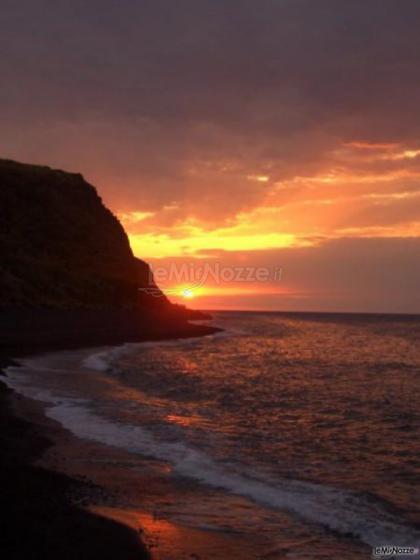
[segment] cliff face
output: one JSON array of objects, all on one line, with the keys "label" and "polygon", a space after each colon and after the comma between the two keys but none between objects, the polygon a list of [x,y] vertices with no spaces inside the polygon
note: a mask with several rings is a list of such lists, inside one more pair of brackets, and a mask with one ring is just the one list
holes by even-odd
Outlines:
[{"label": "cliff face", "polygon": [[22,164],[6,160],[0,160],[0,306],[71,308],[129,307],[167,305],[167,298],[154,296],[138,289],[147,287],[149,269],[147,264],[133,256],[126,233],[117,219],[103,204],[94,187],[88,184],[81,175],[67,173],[45,167]]}]

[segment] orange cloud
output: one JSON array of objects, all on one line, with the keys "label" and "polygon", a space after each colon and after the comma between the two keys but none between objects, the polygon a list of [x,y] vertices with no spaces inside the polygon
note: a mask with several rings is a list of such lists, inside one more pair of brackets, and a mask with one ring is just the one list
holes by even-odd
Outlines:
[{"label": "orange cloud", "polygon": [[[191,199],[187,214],[181,204],[173,202],[164,205],[160,211],[141,210],[123,214],[122,219],[129,232],[131,244],[135,253],[145,258],[160,258],[186,256],[199,257],[220,250],[229,252],[242,251],[262,251],[270,249],[313,245],[318,238],[331,239],[347,235],[401,237],[417,235],[417,226],[413,215],[420,204],[420,190],[416,182],[420,176],[420,168],[404,165],[407,161],[416,159],[420,151],[409,147],[402,149],[398,143],[378,144],[355,142],[344,145],[348,154],[332,149],[331,156],[336,158],[336,164],[321,172],[310,175],[296,175],[288,179],[276,180],[274,175],[246,175],[245,179],[264,185],[258,198],[251,208],[239,211],[228,220],[218,225],[217,219],[211,224],[195,213],[195,198]],[[394,169],[381,169],[376,162],[385,159],[400,163],[399,167]],[[380,152],[379,156],[368,159],[358,159],[358,152]],[[233,192],[235,188],[235,176],[231,176]],[[173,216],[167,221],[167,215]]]}]

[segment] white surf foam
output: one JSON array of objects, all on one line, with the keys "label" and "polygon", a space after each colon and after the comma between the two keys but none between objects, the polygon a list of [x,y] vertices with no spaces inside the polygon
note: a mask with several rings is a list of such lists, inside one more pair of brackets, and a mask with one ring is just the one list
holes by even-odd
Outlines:
[{"label": "white surf foam", "polygon": [[[262,476],[258,478],[246,472],[234,471],[227,466],[216,462],[203,453],[180,442],[175,443],[158,440],[153,434],[139,426],[111,422],[91,410],[90,403],[84,399],[61,398],[47,390],[41,390],[31,384],[29,369],[42,368],[50,363],[47,357],[22,361],[22,367],[10,367],[5,371],[11,375],[2,379],[6,384],[27,396],[49,404],[47,415],[56,420],[79,437],[113,446],[170,463],[176,473],[213,487],[246,497],[262,505],[290,512],[306,521],[320,525],[343,534],[351,534],[368,544],[374,546],[387,543],[403,546],[420,546],[420,535],[412,529],[404,526],[397,519],[386,512],[377,504],[363,496],[351,492],[322,485],[282,479],[269,481]],[[115,357],[137,345],[133,344],[101,350],[87,356],[83,354],[85,367],[103,371],[107,370]]]},{"label": "white surf foam", "polygon": [[48,416],[58,421],[79,437],[95,441],[168,462],[172,465],[176,473],[213,487],[246,497],[260,504],[274,508],[288,511],[307,521],[321,525],[343,534],[351,534],[369,545],[374,546],[388,542],[398,545],[419,546],[420,536],[411,529],[399,524],[398,520],[364,497],[351,492],[326,486],[285,479],[268,484],[260,480],[229,469],[229,467],[217,463],[200,451],[191,448],[182,443],[159,441],[149,432],[139,426],[113,423],[90,411],[86,404],[76,400],[57,403],[48,410]]},{"label": "white surf foam", "polygon": [[106,351],[96,352],[92,354],[85,358],[82,365],[86,368],[101,372],[105,372],[109,369],[110,365],[113,355],[111,349]]}]

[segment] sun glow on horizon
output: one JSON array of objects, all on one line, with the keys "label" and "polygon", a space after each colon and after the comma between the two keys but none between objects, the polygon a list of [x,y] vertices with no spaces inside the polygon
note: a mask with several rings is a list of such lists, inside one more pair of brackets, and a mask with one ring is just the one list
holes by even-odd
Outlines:
[{"label": "sun glow on horizon", "polygon": [[[420,191],[416,183],[420,176],[420,168],[414,164],[420,158],[420,149],[416,146],[401,146],[397,144],[372,144],[359,142],[337,145],[330,154],[335,164],[328,163],[324,168],[308,174],[298,173],[288,178],[257,174],[245,176],[249,181],[261,184],[259,198],[248,207],[240,208],[227,218],[219,207],[215,207],[215,216],[207,211],[203,213],[200,200],[191,201],[187,213],[173,216],[169,219],[164,205],[161,212],[144,209],[126,213],[122,215],[134,254],[144,259],[187,258],[212,258],[219,253],[255,252],[288,248],[299,248],[317,245],[315,240],[341,237],[343,228],[351,227],[353,236],[373,235],[372,227],[386,226],[393,231],[393,236],[406,236],[405,230],[408,222],[413,222],[409,198],[415,202],[420,195]],[[382,224],[380,209],[386,209],[388,224]],[[389,236],[389,232],[378,231],[377,236]],[[407,215],[406,221],[400,218],[403,214]],[[349,216],[354,216],[350,224]],[[180,206],[170,207],[179,210]]]},{"label": "sun glow on horizon", "polygon": [[181,296],[185,299],[191,299],[195,297],[195,294],[193,290],[188,288],[182,289]]},{"label": "sun glow on horizon", "polygon": [[[415,238],[420,236],[420,221],[415,213],[420,197],[420,190],[417,183],[420,176],[420,150],[417,145],[404,145],[396,143],[377,143],[352,142],[336,145],[330,152],[330,159],[317,169],[298,169],[287,178],[276,173],[275,165],[266,167],[268,174],[251,174],[222,169],[218,178],[223,182],[225,173],[231,173],[232,193],[247,181],[253,183],[247,203],[212,205],[212,198],[204,209],[202,197],[190,198],[187,205],[163,202],[159,209],[145,205],[120,215],[127,232],[133,253],[158,267],[164,267],[171,263],[197,268],[204,264],[234,266],[268,263],[274,268],[278,264],[272,259],[295,259],[289,266],[289,270],[305,269],[306,264],[296,260],[299,255],[309,258],[332,251],[340,239],[379,239]],[[157,283],[169,297],[192,306],[216,307],[241,298],[245,306],[257,306],[256,298],[265,298],[282,305],[285,298],[292,307],[306,298],[301,279],[282,285],[266,283],[198,282],[191,278],[181,284],[179,279],[170,284],[157,278]],[[205,184],[209,170],[202,168],[202,177]],[[333,300],[333,296],[315,295],[310,296]]]},{"label": "sun glow on horizon", "polygon": [[197,231],[185,232],[180,236],[175,226],[172,235],[168,233],[156,233],[132,234],[128,233],[131,246],[134,253],[142,258],[149,259],[185,256],[192,257],[216,250],[221,250],[229,252],[246,251],[252,251],[299,246],[306,244],[303,240],[298,240],[294,234],[274,232],[255,231],[243,232],[245,224],[240,224],[229,229],[224,228],[207,231],[197,227]]}]

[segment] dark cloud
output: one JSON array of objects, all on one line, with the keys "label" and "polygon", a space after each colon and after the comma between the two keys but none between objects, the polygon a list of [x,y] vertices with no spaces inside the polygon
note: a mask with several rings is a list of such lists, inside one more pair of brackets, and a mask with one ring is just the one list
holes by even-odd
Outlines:
[{"label": "dark cloud", "polygon": [[[310,237],[327,235],[326,229],[400,225],[418,219],[418,199],[382,200],[363,198],[365,194],[413,192],[419,190],[420,158],[380,159],[387,151],[342,147],[345,142],[392,142],[400,145],[393,151],[418,148],[420,135],[420,74],[418,70],[420,3],[416,0],[92,0],[3,0],[0,18],[0,155],[80,171],[98,186],[106,201],[116,211],[158,211],[169,204],[175,207],[160,214],[160,225],[167,233],[189,216],[201,220],[204,229],[233,223],[238,212],[251,211],[261,205],[273,206],[309,200],[307,207],[290,216],[290,223],[302,216],[302,234]],[[293,249],[277,254],[264,252],[265,257],[286,259],[294,284],[307,281],[307,292],[317,293],[340,285],[348,294],[348,305],[362,308],[364,292],[372,310],[387,302],[391,308],[408,310],[410,297],[416,298],[413,286],[403,294],[405,282],[417,274],[418,246],[415,241],[367,240],[338,242],[311,249]],[[341,202],[340,213],[335,220],[336,206],[320,210],[309,202],[320,198],[342,199],[362,197],[359,202]],[[334,171],[345,178],[337,184],[318,184],[303,179]],[[395,174],[393,180],[375,182],[371,177]],[[144,223],[145,229],[157,226],[159,216]],[[270,177],[266,183],[248,179],[260,175]],[[313,230],[304,231],[305,220],[315,224]],[[388,265],[393,269],[390,280],[384,277]],[[400,289],[396,304],[389,296]],[[325,223],[314,223],[318,211]],[[132,231],[141,231],[143,222],[139,222]],[[355,179],[370,175],[365,184]],[[319,304],[334,306],[321,298]]]},{"label": "dark cloud", "polygon": [[[101,116],[117,118],[149,117],[168,124],[193,120],[216,122],[249,132],[248,126],[267,132],[291,132],[308,128],[312,125],[354,128],[361,126],[358,118],[383,119],[385,107],[406,117],[417,105],[419,76],[416,70],[420,41],[417,24],[420,13],[419,2],[407,0],[402,4],[396,0],[340,1],[263,0],[257,4],[252,0],[211,1],[195,0],[161,1],[130,0],[122,3],[114,0],[14,2],[7,0],[2,5],[1,33],[2,47],[3,105],[16,114],[44,119]],[[376,135],[388,128],[412,128],[413,122],[403,118],[399,123],[382,124]]]}]

